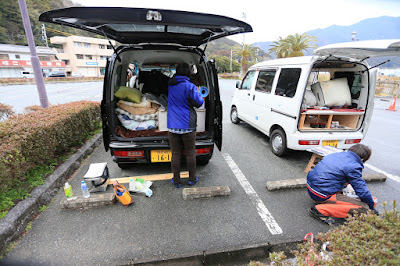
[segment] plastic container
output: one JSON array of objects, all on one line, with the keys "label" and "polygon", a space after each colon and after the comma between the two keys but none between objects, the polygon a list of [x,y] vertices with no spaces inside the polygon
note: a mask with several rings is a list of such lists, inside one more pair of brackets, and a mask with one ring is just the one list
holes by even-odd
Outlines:
[{"label": "plastic container", "polygon": [[73,198],[73,193],[72,188],[68,182],[66,182],[64,188],[64,190],[67,200],[72,200]]},{"label": "plastic container", "polygon": [[81,181],[81,187],[84,199],[85,198],[89,198],[90,196],[90,192],[89,192],[87,184],[83,181]]}]

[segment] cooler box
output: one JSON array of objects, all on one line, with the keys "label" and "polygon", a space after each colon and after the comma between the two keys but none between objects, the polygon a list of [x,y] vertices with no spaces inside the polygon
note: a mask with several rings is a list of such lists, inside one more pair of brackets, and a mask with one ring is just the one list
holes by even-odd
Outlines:
[{"label": "cooler box", "polygon": [[[197,117],[197,124],[196,131],[199,132],[204,132],[205,130],[205,126],[206,110],[204,109],[196,109]],[[159,131],[168,131],[167,124],[167,111],[159,111],[158,114],[158,123]]]}]

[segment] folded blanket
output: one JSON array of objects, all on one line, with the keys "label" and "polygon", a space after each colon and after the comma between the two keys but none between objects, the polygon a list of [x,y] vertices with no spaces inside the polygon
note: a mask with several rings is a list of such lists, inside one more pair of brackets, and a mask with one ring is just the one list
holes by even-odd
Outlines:
[{"label": "folded blanket", "polygon": [[157,128],[158,124],[158,122],[157,120],[137,121],[131,119],[125,115],[118,115],[118,117],[121,123],[126,129],[133,130],[140,130],[153,129]]},{"label": "folded blanket", "polygon": [[160,106],[153,103],[151,103],[151,107],[136,107],[129,105],[131,104],[126,104],[126,102],[121,100],[117,102],[117,106],[121,109],[126,111],[132,114],[133,115],[137,115],[152,114],[157,112],[159,107]]},{"label": "folded blanket", "polygon": [[133,115],[130,113],[126,111],[119,108],[116,108],[116,113],[119,115],[125,115],[131,119],[136,121],[140,121],[155,120],[158,118],[158,112],[157,112],[153,114],[137,115]]}]

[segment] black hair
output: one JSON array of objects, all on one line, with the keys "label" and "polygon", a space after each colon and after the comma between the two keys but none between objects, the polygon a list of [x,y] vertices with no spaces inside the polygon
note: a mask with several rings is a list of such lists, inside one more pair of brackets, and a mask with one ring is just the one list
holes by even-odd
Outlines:
[{"label": "black hair", "polygon": [[370,157],[372,153],[371,148],[365,145],[361,144],[355,144],[349,148],[349,151],[351,151],[355,153],[360,157],[363,162],[366,162]]},{"label": "black hair", "polygon": [[176,68],[176,75],[184,76],[189,77],[190,75],[190,71],[191,73],[190,69],[189,64],[185,63],[180,63],[182,64],[178,64]]}]

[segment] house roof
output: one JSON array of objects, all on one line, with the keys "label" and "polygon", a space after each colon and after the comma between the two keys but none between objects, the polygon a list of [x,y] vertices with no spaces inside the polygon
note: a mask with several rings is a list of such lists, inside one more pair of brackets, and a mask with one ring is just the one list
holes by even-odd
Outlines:
[{"label": "house roof", "polygon": [[[5,44],[0,44],[0,52],[11,53],[25,53],[29,54],[30,52],[30,50],[28,46],[17,45]],[[50,48],[41,46],[37,46],[36,49],[37,54],[40,55],[55,55],[56,53]]]}]

